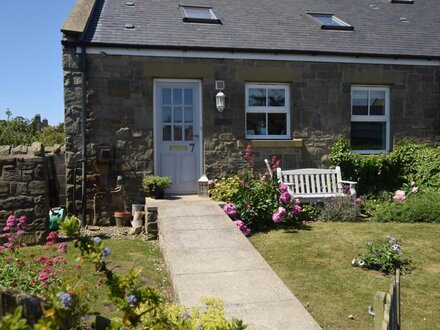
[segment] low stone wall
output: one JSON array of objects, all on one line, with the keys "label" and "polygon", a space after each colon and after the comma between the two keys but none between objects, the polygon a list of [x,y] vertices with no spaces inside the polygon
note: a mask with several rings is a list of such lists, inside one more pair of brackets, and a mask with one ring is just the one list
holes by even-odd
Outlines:
[{"label": "low stone wall", "polygon": [[18,293],[17,292],[4,287],[0,286],[0,318],[1,320],[5,314],[12,313],[19,306],[23,306],[23,317],[27,319],[28,324],[35,324],[42,315],[41,304],[41,300],[36,297]]},{"label": "low stone wall", "polygon": [[[56,146],[49,148],[51,152],[46,154],[44,146],[40,143],[36,142],[29,147],[25,146],[12,147],[8,146],[0,146],[0,228],[2,228],[8,216],[11,214],[18,216],[25,215],[28,219],[28,225],[26,231],[34,233],[48,230],[48,213],[51,207],[61,206],[65,204],[65,194],[63,202],[59,199],[64,197],[58,192],[66,190],[60,187],[60,181],[57,172],[57,168],[64,167],[59,164],[64,157],[61,146]],[[58,162],[56,165],[55,160],[56,158]]]}]

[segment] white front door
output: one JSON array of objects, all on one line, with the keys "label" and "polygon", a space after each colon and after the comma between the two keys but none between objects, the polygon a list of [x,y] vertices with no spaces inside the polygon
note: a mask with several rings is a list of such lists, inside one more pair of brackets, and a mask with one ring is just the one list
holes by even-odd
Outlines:
[{"label": "white front door", "polygon": [[167,193],[193,193],[197,192],[197,181],[201,175],[201,152],[200,143],[201,139],[200,116],[201,111],[200,107],[201,101],[200,82],[196,81],[160,81],[155,81],[155,174],[162,176],[169,176],[173,179],[171,187],[167,189]]}]

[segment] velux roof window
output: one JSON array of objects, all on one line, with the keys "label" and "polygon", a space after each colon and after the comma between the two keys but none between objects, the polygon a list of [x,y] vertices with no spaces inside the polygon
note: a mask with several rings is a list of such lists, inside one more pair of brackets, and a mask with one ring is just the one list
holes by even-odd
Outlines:
[{"label": "velux roof window", "polygon": [[408,4],[413,4],[414,2],[414,0],[391,0],[391,3],[395,3]]},{"label": "velux roof window", "polygon": [[202,6],[186,5],[180,5],[180,11],[184,22],[208,23],[217,24],[221,24],[221,22],[215,15],[211,7]]},{"label": "velux roof window", "polygon": [[353,26],[343,21],[334,15],[332,14],[312,13],[308,13],[314,20],[320,24],[321,24],[321,29],[338,30],[354,30]]}]

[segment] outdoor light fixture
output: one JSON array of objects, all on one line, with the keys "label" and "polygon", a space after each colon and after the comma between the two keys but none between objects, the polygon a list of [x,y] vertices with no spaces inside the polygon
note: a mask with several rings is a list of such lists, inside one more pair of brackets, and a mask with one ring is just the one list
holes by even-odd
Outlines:
[{"label": "outdoor light fixture", "polygon": [[216,90],[218,90],[218,92],[216,95],[216,107],[218,111],[219,112],[223,112],[223,111],[225,108],[225,95],[223,92],[223,90],[225,87],[224,81],[216,81],[215,84]]}]

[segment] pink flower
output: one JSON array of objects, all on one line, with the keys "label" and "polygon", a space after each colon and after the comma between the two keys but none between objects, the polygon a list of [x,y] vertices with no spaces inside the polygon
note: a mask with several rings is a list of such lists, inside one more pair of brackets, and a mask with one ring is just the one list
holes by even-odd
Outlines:
[{"label": "pink flower", "polygon": [[250,229],[245,226],[241,228],[242,233],[247,237],[248,235],[249,237],[251,233],[251,229]]},{"label": "pink flower", "polygon": [[277,212],[275,212],[272,216],[272,220],[276,223],[280,222],[282,220],[279,213]]},{"label": "pink flower", "polygon": [[282,193],[283,191],[283,193],[288,191],[288,186],[285,184],[281,183],[279,186],[279,189]]},{"label": "pink flower", "polygon": [[297,198],[296,198],[293,200],[295,204],[300,204],[300,200]]},{"label": "pink flower", "polygon": [[21,224],[25,224],[27,221],[27,217],[23,215],[19,218],[19,223]]},{"label": "pink flower", "polygon": [[15,216],[14,215],[10,215],[7,220],[6,222],[6,226],[11,227],[15,227],[16,225],[17,220]]},{"label": "pink flower", "polygon": [[25,234],[25,231],[23,230],[19,230],[15,233],[20,236],[21,235]]},{"label": "pink flower", "polygon": [[211,178],[210,180],[209,178],[208,183],[209,186],[213,184],[214,182]]},{"label": "pink flower", "polygon": [[285,208],[281,207],[278,208],[278,213],[280,214],[281,218],[284,218],[286,214],[286,212]]},{"label": "pink flower", "polygon": [[404,191],[400,190],[397,190],[395,193],[394,197],[392,198],[396,201],[404,201],[406,199],[406,195]]},{"label": "pink flower", "polygon": [[235,218],[237,215],[237,211],[235,205],[231,203],[228,203],[224,205],[223,209],[226,214],[232,218]]},{"label": "pink flower", "polygon": [[13,246],[13,244],[9,242],[4,244],[3,244],[5,248],[12,248]]},{"label": "pink flower", "polygon": [[234,223],[236,226],[236,227],[240,229],[245,225],[243,221],[241,220],[235,220]]},{"label": "pink flower", "polygon": [[48,273],[43,271],[39,276],[38,279],[40,282],[43,282],[49,279],[49,277]]},{"label": "pink flower", "polygon": [[299,215],[301,213],[302,209],[299,205],[294,205],[293,208],[293,212],[295,215]]},{"label": "pink flower", "polygon": [[57,252],[62,253],[67,253],[67,244],[65,243],[61,243],[58,248],[57,251]]},{"label": "pink flower", "polygon": [[284,192],[280,195],[279,199],[282,203],[286,204],[290,203],[291,199],[291,196],[289,192],[286,191]]},{"label": "pink flower", "polygon": [[240,229],[242,233],[246,236],[249,236],[251,234],[251,230],[248,228],[247,227],[242,220],[237,220],[233,222],[239,230]]},{"label": "pink flower", "polygon": [[5,234],[1,234],[0,237],[3,238],[7,238],[11,235],[8,233],[3,233]]},{"label": "pink flower", "polygon": [[10,227],[7,226],[6,225],[3,229],[4,233],[5,232],[10,230]]},{"label": "pink flower", "polygon": [[245,206],[249,209],[252,208],[251,204],[247,204],[247,206]]},{"label": "pink flower", "polygon": [[417,193],[419,188],[417,186],[413,186],[415,187],[412,187],[411,192],[413,193]]},{"label": "pink flower", "polygon": [[76,264],[75,266],[76,270],[81,270],[81,265],[80,264]]}]

